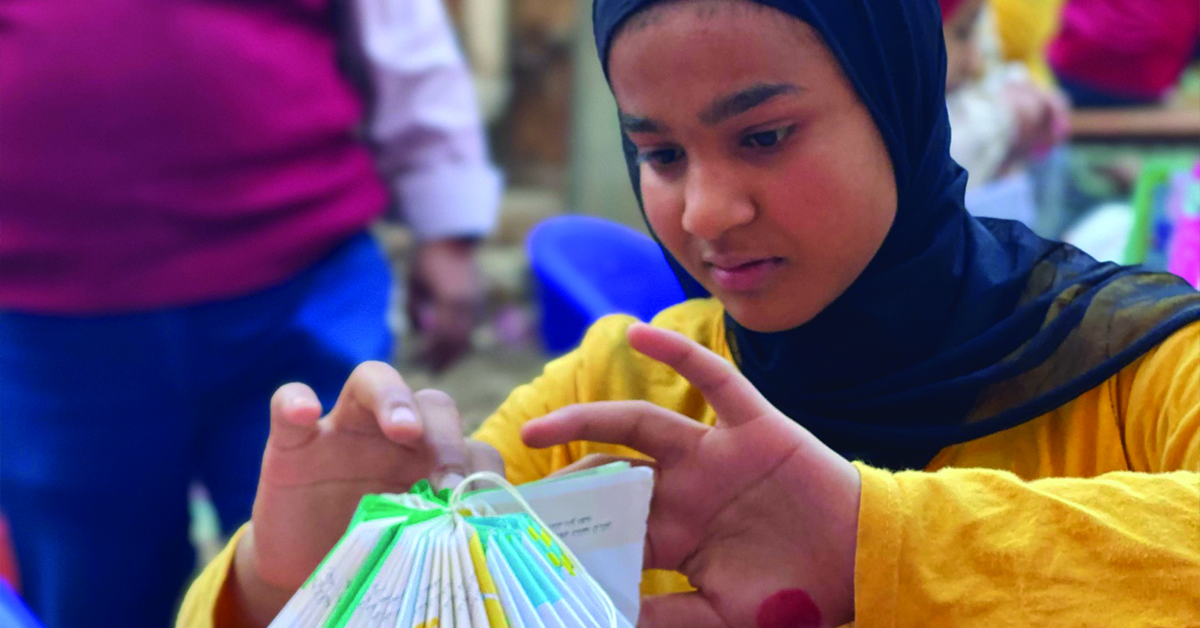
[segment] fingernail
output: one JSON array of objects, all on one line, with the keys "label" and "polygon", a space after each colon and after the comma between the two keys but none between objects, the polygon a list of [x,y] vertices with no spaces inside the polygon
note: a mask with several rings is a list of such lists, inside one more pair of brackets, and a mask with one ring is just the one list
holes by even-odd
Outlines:
[{"label": "fingernail", "polygon": [[461,475],[457,473],[448,473],[442,477],[439,483],[440,487],[444,489],[447,488],[454,490],[465,478]]},{"label": "fingernail", "polygon": [[417,420],[415,415],[411,409],[405,406],[401,406],[394,409],[390,416],[390,422],[398,425],[416,423]]}]

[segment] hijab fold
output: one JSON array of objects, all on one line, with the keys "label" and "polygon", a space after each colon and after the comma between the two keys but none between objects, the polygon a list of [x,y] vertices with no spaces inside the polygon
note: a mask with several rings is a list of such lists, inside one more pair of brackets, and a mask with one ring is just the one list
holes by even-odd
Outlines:
[{"label": "hijab fold", "polygon": [[[754,332],[726,316],[727,337],[739,369],[773,404],[841,454],[885,468],[923,468],[940,449],[1007,429],[1057,408],[1116,374],[1181,327],[1200,319],[1200,296],[1180,278],[1139,268],[1100,263],[1072,246],[1040,238],[1018,222],[973,218],[963,209],[967,173],[949,157],[950,128],[945,105],[946,59],[937,0],[737,0],[754,2],[778,10],[778,19],[800,19],[816,29],[871,114],[887,146],[895,171],[898,205],[895,221],[881,248],[861,276],[820,314],[800,327],[773,333]],[[662,0],[596,0],[593,9],[596,44],[607,75],[609,50],[623,22],[635,13]],[[629,174],[641,204],[636,150],[627,136],[623,142]],[[706,292],[667,254],[689,297],[706,296]]]}]

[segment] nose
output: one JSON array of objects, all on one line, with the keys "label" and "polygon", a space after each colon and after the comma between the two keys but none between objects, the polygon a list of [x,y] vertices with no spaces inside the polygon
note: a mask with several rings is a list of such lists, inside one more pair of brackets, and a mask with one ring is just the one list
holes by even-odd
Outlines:
[{"label": "nose", "polygon": [[684,212],[682,218],[682,226],[685,231],[702,240],[716,240],[730,230],[752,222],[756,212],[754,203],[735,173],[725,170],[717,164],[693,169],[686,183]]}]

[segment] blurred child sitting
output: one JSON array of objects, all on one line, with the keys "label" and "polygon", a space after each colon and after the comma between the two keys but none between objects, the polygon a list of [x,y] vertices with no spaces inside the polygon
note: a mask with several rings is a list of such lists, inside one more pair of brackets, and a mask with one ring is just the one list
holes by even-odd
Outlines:
[{"label": "blurred child sitting", "polygon": [[1025,63],[1003,63],[993,14],[984,0],[940,0],[947,53],[947,106],[952,127],[950,155],[969,172],[967,209],[975,215],[1020,220],[1049,238],[1059,233],[1063,220],[1053,208],[1058,204],[1047,200],[1061,175],[1057,160],[1045,160],[1053,148],[1065,139],[1068,127],[1068,104],[1053,87],[1036,82]]},{"label": "blurred child sitting", "polygon": [[969,188],[993,181],[1043,155],[1066,137],[1068,109],[1065,99],[1052,88],[1039,86],[1021,64],[1004,64],[999,57],[999,46],[991,14],[983,0],[941,0],[947,52],[947,104],[952,126],[951,156],[970,173]]}]

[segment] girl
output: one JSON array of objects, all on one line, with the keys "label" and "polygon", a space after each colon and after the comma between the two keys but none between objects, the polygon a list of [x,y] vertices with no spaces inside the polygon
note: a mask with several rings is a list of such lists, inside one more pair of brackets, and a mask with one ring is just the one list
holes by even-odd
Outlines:
[{"label": "girl", "polygon": [[606,456],[649,455],[658,469],[646,554],[645,593],[681,593],[644,600],[641,626],[993,625],[1182,625],[1195,622],[1200,524],[1198,358],[1200,299],[1179,278],[1097,263],[1068,246],[1039,239],[1015,222],[973,220],[962,207],[965,174],[948,156],[944,49],[934,0],[597,0],[594,10],[596,42],[620,110],[628,165],[649,223],[680,271],[712,294],[666,310],[649,326],[614,316],[597,323],[577,350],[548,365],[543,376],[516,391],[465,445],[459,442],[454,404],[439,392],[410,393],[397,373],[381,363],[361,366],[327,417],[306,387],[293,383],[277,391],[254,519],[191,588],[179,625],[265,625],[331,547],[363,492],[403,489],[422,476],[455,479],[499,451],[511,481],[524,482]]}]

